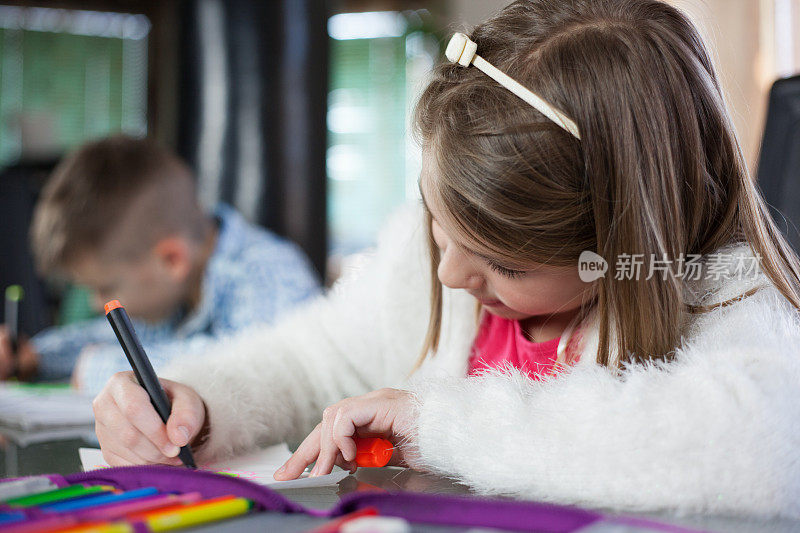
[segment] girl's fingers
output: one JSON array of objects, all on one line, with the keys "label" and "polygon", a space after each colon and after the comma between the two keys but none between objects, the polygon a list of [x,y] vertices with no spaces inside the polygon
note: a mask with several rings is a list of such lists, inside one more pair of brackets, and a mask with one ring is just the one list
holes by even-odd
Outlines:
[{"label": "girl's fingers", "polygon": [[99,439],[103,439],[106,443],[102,448],[103,455],[107,462],[112,466],[118,466],[150,464],[157,462],[169,464],[172,459],[164,457],[161,461],[152,461],[146,457],[141,456],[133,449],[126,446],[119,440],[114,440],[108,439],[109,435],[114,435],[114,432],[99,422],[96,426],[96,431]]},{"label": "girl's fingers", "polygon": [[141,441],[144,436],[123,420],[117,424],[107,424],[101,421],[96,421],[95,431],[99,438],[104,444],[102,448],[104,452],[111,452],[129,462],[136,464],[144,464],[152,461],[163,455],[152,444],[142,446]]},{"label": "girl's fingers", "polygon": [[355,461],[348,461],[343,458],[341,452],[337,456],[336,465],[345,470],[348,470],[351,474],[356,472],[357,468]]},{"label": "girl's fingers", "polygon": [[131,466],[136,464],[108,450],[103,450],[102,454],[105,460],[109,465],[113,467],[124,466]]},{"label": "girl's fingers", "polygon": [[100,440],[104,443],[103,452],[107,451],[133,464],[182,464],[177,457],[167,457],[143,435],[130,425],[125,425],[124,421],[117,424],[107,425],[99,420],[95,425],[95,430]]},{"label": "girl's fingers", "polygon": [[320,425],[317,425],[315,429],[308,435],[295,452],[283,466],[273,475],[274,479],[281,481],[295,479],[301,475],[307,466],[316,460],[319,454],[320,430]]},{"label": "girl's fingers", "polygon": [[167,424],[167,433],[172,443],[181,446],[187,445],[193,441],[202,428],[206,417],[205,407],[201,398],[193,389],[182,384],[166,380],[161,380],[164,388],[169,390],[172,404],[172,409]]},{"label": "girl's fingers", "polygon": [[132,372],[116,373],[93,402],[96,425],[96,432],[103,452],[131,463],[140,464],[152,463],[175,464],[179,448],[167,438],[166,428],[154,409],[145,390],[135,382]]},{"label": "girl's fingers", "polygon": [[[132,371],[115,374],[95,401],[96,404],[102,400],[100,408],[103,412],[99,414],[97,404],[95,408],[96,418],[101,420],[108,425],[111,418],[106,411],[111,403],[116,404],[118,410],[122,415],[122,419],[137,430],[167,457],[176,457],[179,451],[179,447],[170,441],[167,435],[166,427],[154,408],[146,391],[136,383]],[[127,437],[132,441],[132,434]]]},{"label": "girl's fingers", "polygon": [[355,461],[357,451],[355,442],[353,438],[356,432],[356,425],[350,413],[352,409],[339,409],[334,420],[332,432],[332,441],[340,452],[345,462],[351,462]]},{"label": "girl's fingers", "polygon": [[320,467],[320,461],[318,458],[317,463],[311,473],[312,476],[319,476],[331,474],[334,466],[338,466],[353,473],[357,470],[357,466],[355,462],[347,461],[343,458],[342,454],[337,450],[335,453],[333,461],[327,467],[327,461]]},{"label": "girl's fingers", "polygon": [[333,428],[334,422],[338,416],[339,410],[337,406],[331,406],[324,411],[320,431],[320,438],[319,453],[314,467],[311,472],[312,476],[329,474],[333,467],[340,452],[333,439]]},{"label": "girl's fingers", "polygon": [[312,471],[311,475],[325,475],[330,473],[335,464],[354,473],[357,466],[355,462],[357,449],[354,437],[357,427],[368,427],[375,416],[375,403],[371,397],[366,401],[360,401],[356,399],[349,399],[326,409],[321,426],[320,454]]},{"label": "girl's fingers", "polygon": [[[382,389],[360,397],[347,399],[325,409],[321,423],[309,434],[295,453],[283,467],[274,474],[276,480],[294,479],[300,475],[305,467],[314,461],[316,463],[310,475],[328,475],[335,465],[355,472],[357,449],[354,437],[359,429],[366,434],[393,435],[399,439],[395,426],[404,427],[408,422],[399,423],[405,418],[398,418],[398,412],[405,417],[409,417],[410,405],[410,393],[393,389]],[[404,454],[399,449],[393,455],[396,462],[403,458]]]}]

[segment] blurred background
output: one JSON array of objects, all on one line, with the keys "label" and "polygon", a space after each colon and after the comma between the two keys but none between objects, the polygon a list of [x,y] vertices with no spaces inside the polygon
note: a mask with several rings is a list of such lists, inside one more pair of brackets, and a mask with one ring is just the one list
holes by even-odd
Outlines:
[{"label": "blurred background", "polygon": [[[330,283],[341,270],[341,258],[372,246],[379,227],[396,206],[415,197],[421,154],[410,133],[409,121],[414,102],[452,31],[467,29],[507,3],[503,0],[138,0],[0,1],[0,287],[19,282],[26,288],[26,304],[19,322],[29,335],[52,323],[65,323],[86,317],[87,298],[78,288],[46,286],[34,274],[27,241],[31,210],[44,178],[64,153],[86,141],[116,132],[151,136],[175,149],[196,171],[201,198],[209,207],[222,199],[238,208],[246,217],[298,242]],[[713,53],[746,158],[772,204],[785,212],[800,204],[800,195],[785,195],[800,178],[792,154],[799,152],[800,105],[796,96],[772,119],[773,138],[765,137],[771,88],[774,82],[800,71],[800,0],[674,0],[695,20]],[[776,150],[767,163],[758,164],[763,152]],[[791,220],[781,224],[790,234]]]}]

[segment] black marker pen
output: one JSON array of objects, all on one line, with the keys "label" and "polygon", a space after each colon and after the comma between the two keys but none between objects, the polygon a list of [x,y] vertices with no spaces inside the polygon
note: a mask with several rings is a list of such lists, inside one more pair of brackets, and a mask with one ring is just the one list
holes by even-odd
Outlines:
[{"label": "black marker pen", "polygon": [[[166,424],[171,412],[171,405],[166,395],[138,338],[126,312],[118,300],[113,300],[104,305],[106,316],[114,331],[123,349],[140,385],[147,391],[152,403],[162,420]],[[195,462],[188,444],[180,449],[178,456],[187,467],[196,468]]]}]

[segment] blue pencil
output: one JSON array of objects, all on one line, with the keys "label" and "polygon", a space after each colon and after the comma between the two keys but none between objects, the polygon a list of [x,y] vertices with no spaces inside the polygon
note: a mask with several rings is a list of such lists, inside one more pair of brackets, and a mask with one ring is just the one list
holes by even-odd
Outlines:
[{"label": "blue pencil", "polygon": [[78,500],[61,502],[41,506],[42,510],[48,512],[59,512],[72,511],[101,506],[124,501],[147,497],[158,494],[158,490],[154,487],[148,487],[137,489],[119,494],[106,494],[84,498]]},{"label": "blue pencil", "polygon": [[0,513],[0,524],[5,524],[23,520],[27,517],[23,512],[9,512],[7,513]]}]

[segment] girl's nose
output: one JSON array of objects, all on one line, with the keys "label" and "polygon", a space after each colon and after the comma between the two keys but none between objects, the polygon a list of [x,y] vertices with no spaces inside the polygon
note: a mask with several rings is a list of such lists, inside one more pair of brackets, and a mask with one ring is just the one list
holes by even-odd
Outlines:
[{"label": "girl's nose", "polygon": [[454,247],[449,247],[440,255],[440,261],[437,272],[440,282],[444,285],[450,288],[455,289],[476,290],[480,288],[483,283],[483,277],[479,270],[475,266],[467,255]]}]

